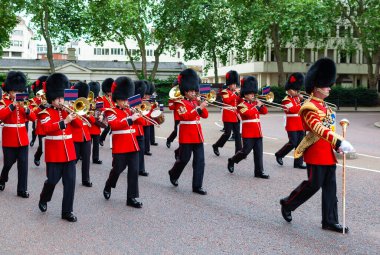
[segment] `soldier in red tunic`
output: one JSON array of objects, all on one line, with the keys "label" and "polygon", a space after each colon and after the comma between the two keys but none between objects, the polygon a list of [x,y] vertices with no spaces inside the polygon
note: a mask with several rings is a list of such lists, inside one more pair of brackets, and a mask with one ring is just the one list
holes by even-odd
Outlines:
[{"label": "soldier in red tunic", "polygon": [[9,171],[17,160],[18,177],[17,196],[28,198],[29,194],[27,190],[28,170],[28,147],[29,143],[27,130],[25,124],[27,120],[34,121],[36,118],[34,112],[27,107],[23,107],[22,103],[18,103],[15,99],[17,93],[21,93],[25,91],[27,82],[26,77],[22,72],[16,71],[10,71],[7,75],[3,89],[7,94],[0,103],[0,119],[4,124],[2,131],[2,141],[4,165],[0,177],[0,191],[5,190],[5,184],[8,180]]},{"label": "soldier in red tunic", "polygon": [[77,218],[73,213],[73,206],[75,189],[76,171],[76,153],[73,138],[72,126],[80,127],[82,124],[81,120],[74,114],[70,114],[61,107],[64,102],[64,90],[69,88],[69,80],[64,74],[58,73],[54,73],[47,78],[46,85],[46,93],[47,101],[52,105],[39,113],[41,121],[42,128],[46,135],[45,140],[45,155],[47,180],[45,182],[40,196],[39,209],[44,213],[47,209],[47,202],[51,201],[52,196],[56,185],[62,177],[63,189],[62,212],[62,218],[70,222],[76,222]]},{"label": "soldier in red tunic", "polygon": [[[114,107],[115,105],[112,99],[111,87],[114,81],[112,78],[108,78],[104,80],[101,87],[102,88],[103,96],[99,97],[98,100],[99,102],[103,102],[104,104],[104,109],[102,110]],[[104,140],[105,140],[107,135],[110,131],[110,127],[108,125],[102,132],[100,138],[99,143],[102,147],[104,144]]]},{"label": "soldier in red tunic", "polygon": [[109,108],[104,111],[112,131],[112,169],[106,182],[103,192],[104,197],[108,200],[111,195],[111,188],[115,188],[120,175],[128,166],[128,172],[127,177],[128,181],[127,198],[127,205],[137,208],[141,208],[143,204],[135,199],[139,197],[138,181],[139,161],[139,149],[138,142],[136,138],[136,130],[132,124],[142,124],[140,114],[136,113],[133,114],[128,107],[128,98],[134,95],[135,89],[133,81],[127,77],[118,77],[112,85],[112,99],[117,105],[113,108]]},{"label": "soldier in red tunic", "polygon": [[200,118],[208,118],[208,112],[206,108],[207,102],[205,101],[199,104],[196,93],[199,91],[199,78],[195,71],[191,69],[186,69],[179,74],[178,81],[180,90],[184,98],[175,101],[175,109],[178,113],[180,118],[179,131],[179,158],[169,172],[170,181],[174,186],[178,186],[178,180],[182,172],[189,161],[193,152],[193,179],[192,186],[193,192],[203,195],[208,193],[202,188],[205,164],[204,153],[204,141],[201,124],[200,123]]},{"label": "soldier in red tunic", "polygon": [[[285,128],[288,134],[289,141],[278,151],[275,154],[276,160],[278,164],[283,165],[283,159],[288,153],[299,145],[304,136],[304,130],[301,118],[298,114],[301,107],[301,102],[304,97],[298,93],[302,86],[303,86],[304,80],[303,74],[299,73],[292,73],[284,87],[287,92],[287,96],[282,100],[282,104],[286,117],[286,123]],[[302,156],[298,158],[294,158],[294,168],[306,169],[306,165],[303,164],[303,158]]]},{"label": "soldier in red tunic", "polygon": [[[291,211],[293,211],[310,198],[322,187],[322,228],[338,232],[343,232],[343,227],[339,224],[338,215],[336,189],[336,165],[337,161],[333,150],[346,153],[354,151],[352,145],[342,137],[333,131],[334,115],[330,107],[325,103],[324,99],[329,96],[330,88],[335,83],[336,71],[335,63],[331,59],[323,58],[315,62],[310,68],[305,77],[305,84],[306,92],[312,96],[304,103],[299,112],[307,134],[296,149],[295,153],[295,157],[304,156],[304,160],[307,165],[308,180],[304,181],[286,197],[280,200],[282,215],[286,221],[290,222],[292,219]],[[344,231],[348,233],[348,228]]]},{"label": "soldier in red tunic", "polygon": [[[174,102],[179,99],[173,99],[169,98],[168,103],[169,110],[171,110],[173,111],[174,123],[174,129],[167,139],[166,144],[167,148],[170,148],[171,144],[177,136],[177,132],[178,126],[180,121],[179,116],[177,111],[175,111],[175,104]],[[178,85],[178,80],[176,79],[173,83],[173,87]]]},{"label": "soldier in red tunic", "polygon": [[[154,126],[151,122],[146,121],[144,125],[144,141],[145,145],[144,147],[145,151],[145,155],[151,156],[152,154],[150,151],[150,146],[153,145],[157,145],[154,140],[155,138],[154,130]],[[146,116],[150,118],[150,115],[156,107],[157,106],[153,103],[151,101],[152,94],[154,93],[155,88],[153,84],[149,81],[145,80],[146,88],[145,94],[143,98],[143,100],[150,103],[152,107],[150,111]]]},{"label": "soldier in red tunic", "polygon": [[268,111],[267,107],[258,99],[254,97],[258,92],[258,86],[257,79],[252,76],[246,76],[241,82],[241,90],[240,95],[243,100],[238,106],[237,109],[242,119],[242,130],[243,146],[242,150],[238,151],[233,157],[228,159],[228,169],[232,174],[234,171],[234,163],[238,164],[242,160],[246,158],[249,153],[253,150],[254,162],[254,175],[258,178],[268,179],[270,176],[264,173],[263,164],[263,143],[262,138],[263,138],[260,121],[260,114],[266,114]]},{"label": "soldier in red tunic", "polygon": [[98,100],[100,89],[100,84],[97,82],[91,81],[90,83],[89,81],[90,92],[91,90],[94,94],[94,101],[92,106],[92,110],[94,113],[93,115],[95,119],[95,125],[90,126],[90,133],[92,141],[92,160],[93,164],[102,164],[102,162],[99,158],[99,144],[101,131],[101,127],[104,125],[103,122],[103,114],[101,114],[100,110],[96,108],[96,103]]},{"label": "soldier in red tunic", "polygon": [[[81,120],[80,119],[81,125],[78,127],[73,126],[73,138],[76,151],[77,161],[81,158],[82,164],[81,170],[82,174],[82,185],[88,187],[92,187],[92,183],[90,180],[90,165],[91,145],[91,141],[90,128],[88,122],[91,126],[95,126],[95,120],[94,116],[86,116],[82,117],[87,119],[88,123]],[[86,82],[78,81],[72,88],[78,90],[78,98],[83,98],[87,99],[89,92],[89,86]]]},{"label": "soldier in red tunic", "polygon": [[224,123],[224,132],[223,134],[216,143],[212,145],[215,155],[219,156],[220,154],[218,147],[222,148],[227,141],[231,135],[231,131],[233,131],[234,138],[235,142],[235,154],[242,149],[241,137],[240,132],[240,125],[237,112],[236,111],[236,107],[239,101],[239,97],[236,88],[239,84],[239,76],[237,72],[231,69],[226,75],[226,81],[227,89],[223,89],[221,92],[223,103],[232,106],[228,108],[229,109],[224,108],[222,114],[222,120]]}]

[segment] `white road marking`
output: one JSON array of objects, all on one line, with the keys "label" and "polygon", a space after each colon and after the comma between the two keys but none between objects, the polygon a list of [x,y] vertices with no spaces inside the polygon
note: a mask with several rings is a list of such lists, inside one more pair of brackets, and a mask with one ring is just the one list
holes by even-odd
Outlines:
[{"label": "white road marking", "polygon": [[356,154],[361,156],[373,158],[380,159],[380,157],[370,155],[357,153]]}]

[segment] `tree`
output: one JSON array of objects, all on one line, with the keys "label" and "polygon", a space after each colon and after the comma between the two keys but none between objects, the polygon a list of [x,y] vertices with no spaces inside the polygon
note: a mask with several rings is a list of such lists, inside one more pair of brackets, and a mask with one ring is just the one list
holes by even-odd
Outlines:
[{"label": "tree", "polygon": [[235,31],[237,30],[235,24],[231,19],[231,13],[232,11],[226,0],[212,0],[208,1],[204,0],[193,0],[187,10],[187,17],[186,26],[183,26],[182,30],[179,36],[181,45],[185,51],[185,59],[197,59],[202,58],[209,61],[213,64],[215,80],[215,83],[218,83],[218,60],[225,64],[228,58],[229,50],[234,48],[236,32]]},{"label": "tree", "polygon": [[[347,1],[340,0],[331,2],[335,5],[335,9],[338,15],[341,15],[341,24],[344,25],[348,21],[353,30],[353,33],[347,33],[345,38],[342,42],[344,48],[353,44],[355,49],[357,49],[361,46],[363,53],[367,60],[369,88],[372,89],[377,89],[377,83],[380,78],[380,21],[379,17],[380,9],[380,5],[379,1],[371,0],[349,0]],[[375,63],[375,70],[373,66]]]},{"label": "tree", "polygon": [[[141,79],[154,79],[157,71],[160,56],[164,51],[169,49],[174,46],[176,41],[175,36],[178,25],[182,19],[180,9],[184,4],[183,1],[175,0],[143,0],[139,1],[127,0],[90,0],[87,16],[89,21],[86,26],[86,31],[88,35],[87,42],[94,42],[99,45],[107,41],[115,41],[123,45],[129,61],[136,75]],[[148,78],[147,61],[147,55],[146,46],[155,45],[154,53],[155,59],[153,70]],[[126,43],[126,39],[132,39],[137,42],[138,50],[134,56],[132,52],[128,47]],[[141,60],[140,71],[135,62]]]},{"label": "tree", "polygon": [[55,72],[55,68],[53,60],[53,45],[62,45],[72,40],[79,38],[82,34],[83,28],[82,24],[84,20],[84,11],[86,7],[84,1],[76,0],[26,0],[26,8],[27,14],[31,15],[31,21],[38,35],[42,35],[46,42],[47,46],[47,57],[49,62],[51,74]]},{"label": "tree", "polygon": [[291,45],[302,49],[306,47],[308,43],[313,43],[315,49],[322,47],[326,44],[332,26],[334,26],[335,18],[329,14],[329,6],[322,1],[306,0],[279,0],[273,1],[269,0],[257,1],[231,0],[231,4],[235,7],[234,19],[237,23],[238,32],[241,39],[238,46],[239,52],[245,52],[244,49],[248,49],[254,56],[261,57],[267,50],[267,45],[271,44],[279,75],[278,80],[278,85],[282,87],[285,83],[285,76],[283,64],[285,60],[284,55],[282,51],[286,46]]},{"label": "tree", "polygon": [[0,55],[1,57],[3,48],[7,47],[9,44],[10,35],[15,27],[19,21],[17,17],[16,12],[22,8],[23,4],[23,2],[19,0],[16,1],[12,0],[1,0],[0,3]]}]

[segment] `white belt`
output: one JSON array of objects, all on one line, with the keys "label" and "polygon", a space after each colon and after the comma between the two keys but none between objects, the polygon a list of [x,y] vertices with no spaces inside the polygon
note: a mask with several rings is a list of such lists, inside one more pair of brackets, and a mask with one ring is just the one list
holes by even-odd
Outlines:
[{"label": "white belt", "polygon": [[4,127],[23,127],[26,125],[24,124],[4,124]]},{"label": "white belt", "polygon": [[299,117],[299,115],[297,114],[286,114],[287,117]]},{"label": "white belt", "polygon": [[45,139],[48,140],[64,140],[71,139],[72,137],[71,133],[70,135],[64,135],[50,136],[46,136]]},{"label": "white belt", "polygon": [[200,124],[200,121],[180,121],[180,124]]},{"label": "white belt", "polygon": [[127,130],[122,130],[112,131],[112,134],[129,134],[137,132],[134,130],[136,129],[131,129]]},{"label": "white belt", "polygon": [[258,119],[251,119],[249,120],[242,120],[242,123],[257,123],[261,121]]}]

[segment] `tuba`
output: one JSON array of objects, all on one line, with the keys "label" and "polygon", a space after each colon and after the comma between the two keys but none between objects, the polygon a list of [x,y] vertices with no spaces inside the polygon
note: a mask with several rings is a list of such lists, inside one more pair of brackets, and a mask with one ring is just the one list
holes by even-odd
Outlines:
[{"label": "tuba", "polygon": [[182,96],[178,85],[177,85],[173,87],[172,87],[170,91],[169,92],[169,98],[173,100],[182,98]]}]

